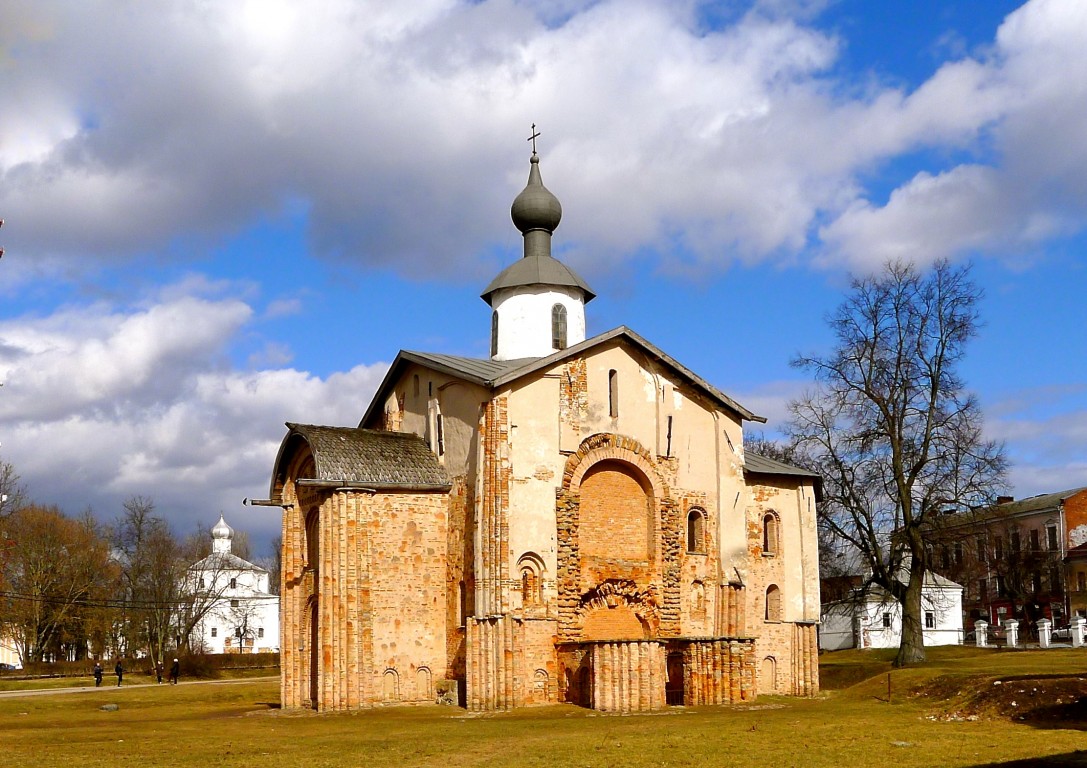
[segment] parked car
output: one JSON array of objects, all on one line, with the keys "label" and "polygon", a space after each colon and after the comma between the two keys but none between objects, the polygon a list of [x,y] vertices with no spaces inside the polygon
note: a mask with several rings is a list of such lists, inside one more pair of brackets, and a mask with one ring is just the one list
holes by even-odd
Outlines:
[{"label": "parked car", "polygon": [[1071,630],[1070,626],[1065,626],[1061,627],[1054,627],[1051,632],[1051,640],[1071,640]]},{"label": "parked car", "polygon": [[0,663],[0,671],[15,671],[20,668],[12,664],[4,663]]}]

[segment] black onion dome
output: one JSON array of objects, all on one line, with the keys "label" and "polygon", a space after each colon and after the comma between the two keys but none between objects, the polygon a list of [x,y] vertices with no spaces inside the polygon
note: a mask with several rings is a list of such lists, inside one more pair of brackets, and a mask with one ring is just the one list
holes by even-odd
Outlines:
[{"label": "black onion dome", "polygon": [[557,228],[561,220],[562,212],[561,205],[556,197],[543,185],[539,169],[539,156],[533,153],[530,161],[531,165],[528,182],[525,188],[515,199],[511,208],[511,216],[514,224],[523,233],[536,229],[552,232]]}]

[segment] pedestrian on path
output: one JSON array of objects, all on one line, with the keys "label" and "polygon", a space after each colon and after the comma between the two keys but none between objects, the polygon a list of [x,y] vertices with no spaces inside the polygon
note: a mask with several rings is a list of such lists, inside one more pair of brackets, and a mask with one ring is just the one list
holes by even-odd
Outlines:
[{"label": "pedestrian on path", "polygon": [[179,660],[175,658],[171,667],[170,674],[170,683],[177,685],[180,673],[180,669]]},{"label": "pedestrian on path", "polygon": [[158,684],[161,684],[163,680],[163,665],[161,661],[158,661],[155,666],[156,675]]},{"label": "pedestrian on path", "polygon": [[124,670],[120,659],[119,658],[115,666],[115,673],[117,677],[117,687],[121,687]]},{"label": "pedestrian on path", "polygon": [[93,672],[96,687],[100,687],[102,682],[103,676],[104,671],[100,661],[96,661],[94,665]]}]

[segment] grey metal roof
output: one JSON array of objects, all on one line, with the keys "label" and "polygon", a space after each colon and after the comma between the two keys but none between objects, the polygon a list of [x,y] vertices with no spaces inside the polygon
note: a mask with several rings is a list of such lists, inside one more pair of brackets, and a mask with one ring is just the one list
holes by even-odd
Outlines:
[{"label": "grey metal roof", "polygon": [[385,376],[360,423],[368,424],[381,406],[388,388],[399,376],[408,363],[420,364],[464,379],[490,389],[501,386],[613,340],[624,340],[640,348],[649,356],[663,363],[712,400],[749,421],[766,422],[765,418],[751,412],[636,333],[624,326],[614,329],[542,358],[530,358],[502,361],[409,351],[401,351]]},{"label": "grey metal roof", "polygon": [[534,357],[503,361],[496,361],[488,358],[484,359],[405,350],[400,353],[399,357],[449,374],[458,375],[482,386],[490,386],[492,381],[507,372],[521,367],[535,360]]},{"label": "grey metal roof", "polygon": [[527,364],[502,374],[493,381],[493,385],[500,386],[515,379],[542,369],[587,350],[613,340],[623,339],[639,347],[651,357],[663,363],[720,404],[737,413],[744,419],[751,421],[766,422],[765,417],[757,416],[641,336],[625,326],[622,326],[594,337],[543,358],[529,360]]},{"label": "grey metal roof", "polygon": [[549,255],[539,254],[529,254],[519,259],[496,276],[481,294],[482,298],[490,304],[490,296],[499,289],[536,285],[576,287],[585,293],[584,300],[588,304],[596,295],[584,280],[567,266]]},{"label": "grey metal roof", "polygon": [[783,462],[749,451],[745,451],[744,457],[745,463],[745,470],[750,472],[764,474],[789,475],[804,477],[820,478],[818,474],[802,468]]},{"label": "grey metal roof", "polygon": [[267,573],[266,569],[260,567],[232,553],[215,552],[190,566],[189,571],[206,571],[217,572],[229,570],[250,571],[261,573]]},{"label": "grey metal roof", "polygon": [[284,447],[295,434],[305,439],[313,453],[316,469],[314,478],[305,478],[324,482],[356,484],[378,487],[413,486],[449,486],[449,480],[444,470],[423,439],[416,434],[363,429],[355,427],[336,427],[287,423],[290,432],[284,440]]}]

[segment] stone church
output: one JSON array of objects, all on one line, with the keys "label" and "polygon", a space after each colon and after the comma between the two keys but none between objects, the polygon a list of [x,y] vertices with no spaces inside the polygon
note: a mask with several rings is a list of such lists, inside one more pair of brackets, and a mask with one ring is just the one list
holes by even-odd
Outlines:
[{"label": "stone church", "polygon": [[492,309],[489,359],[401,350],[356,428],[288,423],[264,505],[282,507],[282,705],[327,711],[447,700],[478,711],[567,702],[608,712],[649,711],[668,706],[747,702],[762,693],[810,696],[818,691],[816,624],[820,613],[815,505],[820,480],[808,472],[744,451],[744,423],[765,421],[625,326],[586,339],[585,306],[595,295],[583,279],[551,255],[551,239],[561,219],[560,201],[542,184],[538,155],[533,151],[527,185],[512,204],[512,219],[524,238],[524,256],[499,274],[481,294]]}]

